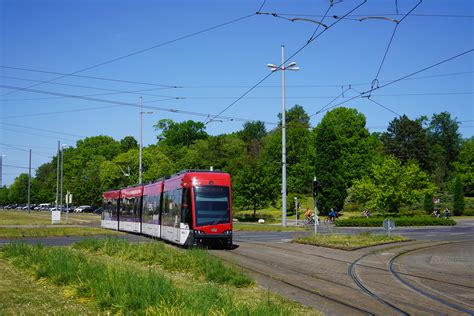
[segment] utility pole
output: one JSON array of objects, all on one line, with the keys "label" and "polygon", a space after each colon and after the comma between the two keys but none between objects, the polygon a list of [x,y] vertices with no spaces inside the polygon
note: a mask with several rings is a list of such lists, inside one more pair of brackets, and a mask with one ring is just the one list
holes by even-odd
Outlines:
[{"label": "utility pole", "polygon": [[317,198],[318,194],[319,186],[316,176],[314,176],[313,180],[313,184],[312,188],[313,190],[314,208],[314,231],[316,235],[317,233],[317,227],[319,223],[318,213],[317,204]]},{"label": "utility pole", "polygon": [[29,153],[29,168],[28,185],[28,213],[30,213],[30,206],[31,198],[30,200],[31,194],[31,161],[32,151],[30,148]]},{"label": "utility pole", "polygon": [[63,152],[64,150],[63,146],[65,145],[64,143],[61,147],[60,154],[61,152],[61,166],[60,171],[61,175],[60,182],[60,210],[62,213],[63,205],[63,172],[64,156]]},{"label": "utility pole", "polygon": [[139,156],[139,184],[142,184],[142,127],[143,109],[143,97],[140,97],[140,137]]},{"label": "utility pole", "polygon": [[58,141],[57,159],[57,173],[56,198],[56,211],[58,210],[59,194],[59,170],[60,166],[59,162],[60,156],[60,141]]},{"label": "utility pole", "polygon": [[7,156],[6,155],[0,154],[0,188],[4,187],[3,186],[2,177],[3,179],[3,172],[2,168],[3,164],[3,157]]}]

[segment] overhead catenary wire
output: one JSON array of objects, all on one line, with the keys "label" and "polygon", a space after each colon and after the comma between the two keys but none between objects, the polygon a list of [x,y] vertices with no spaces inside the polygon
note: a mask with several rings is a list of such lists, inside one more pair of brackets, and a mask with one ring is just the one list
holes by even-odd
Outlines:
[{"label": "overhead catenary wire", "polygon": [[[370,84],[372,82],[361,82],[357,83],[345,83],[323,84],[315,84],[295,85],[287,84],[286,87],[296,88],[319,87],[335,87],[346,86],[350,84],[353,86],[362,86]],[[184,85],[174,86],[174,88],[184,89],[219,88],[248,88],[252,85],[214,85]],[[407,80],[417,80],[440,77],[464,75],[474,73],[474,71],[464,71],[460,72],[448,73],[430,75],[411,78]],[[144,85],[159,86],[158,84],[124,80],[119,80],[108,78],[91,77],[74,75],[77,77],[81,77],[104,80]],[[260,85],[256,88],[280,88],[280,85]],[[41,73],[46,71],[39,70],[22,68],[24,71]],[[0,101],[20,100],[24,99],[4,99]],[[57,83],[50,83],[48,84],[65,85],[69,84]],[[21,80],[31,80],[33,79],[19,78],[14,78]],[[382,83],[391,81],[391,78],[380,82]],[[13,68],[9,67],[0,65],[0,68]],[[171,88],[157,88],[158,90],[167,89],[173,89]],[[89,87],[96,89],[102,89],[95,87]],[[153,88],[148,91],[156,90]],[[79,85],[70,85],[79,87]],[[61,74],[60,72],[55,74]],[[5,78],[6,76],[1,76]],[[141,90],[146,91],[148,90]]]},{"label": "overhead catenary wire", "polygon": [[50,130],[48,129],[38,128],[27,126],[17,124],[2,122],[0,120],[0,125],[4,125],[11,126],[18,128],[22,128],[34,130],[51,133],[55,134],[59,134],[64,135],[71,136],[79,138],[84,138],[85,136],[75,134],[64,132]]},{"label": "overhead catenary wire", "polygon": [[[9,148],[6,149],[11,149],[24,152],[29,152],[29,150],[17,147],[9,144],[1,143],[0,144],[1,146],[5,146]],[[33,154],[49,158],[53,158],[52,157],[50,153],[34,151],[32,149],[32,154]]]},{"label": "overhead catenary wire", "polygon": [[[167,41],[154,45],[150,47],[133,52],[128,54],[99,63],[92,66],[86,67],[76,71],[66,74],[38,83],[31,85],[25,88],[30,88],[54,81],[73,75],[102,66],[133,56],[164,46],[204,33],[227,25],[232,24],[251,17],[257,15],[257,13],[252,13],[220,24],[183,36]],[[5,96],[16,91],[21,91],[23,90],[15,90],[7,93],[2,96]]]},{"label": "overhead catenary wire", "polygon": [[395,22],[395,26],[387,46],[385,50],[384,54],[379,66],[375,77],[372,82],[372,89],[376,84],[378,87],[378,78],[381,71],[383,65],[385,61],[390,48],[396,33],[398,29],[398,27],[408,15],[416,9],[422,2],[422,0],[418,0],[420,1],[409,11],[399,20],[392,20]]},{"label": "overhead catenary wire", "polygon": [[[273,74],[275,72],[271,72],[260,80],[250,88],[234,101],[228,105],[211,119],[211,120],[222,115],[226,111],[252,91],[259,85]],[[325,33],[328,30],[340,21],[340,19],[330,25],[317,35],[307,40],[306,44],[305,44],[292,54],[281,64],[276,68],[280,68],[283,65],[289,60],[297,55],[304,49],[321,35]],[[365,0],[344,15],[345,16],[353,12],[359,8],[368,1]]]},{"label": "overhead catenary wire", "polygon": [[426,67],[394,80],[388,82],[382,85],[377,87],[373,87],[366,91],[362,92],[355,96],[341,102],[335,105],[329,107],[320,112],[317,112],[311,115],[312,116],[319,113],[324,112],[361,97],[367,96],[374,91],[378,90],[403,80],[405,80],[412,76],[443,64],[455,59],[461,57],[474,51],[474,49],[471,49],[445,59]]},{"label": "overhead catenary wire", "polygon": [[[26,89],[24,88],[6,85],[0,85],[1,88],[12,89],[12,90],[21,89],[28,92],[44,94],[60,96],[76,99],[105,103],[114,104],[117,106],[124,106],[137,108],[141,107],[138,104],[134,103],[118,101],[103,99],[88,97],[74,95],[56,92],[34,89]],[[208,118],[214,114],[203,113],[183,110],[171,108],[166,108],[147,105],[143,105],[144,108],[152,109],[165,112],[185,114],[188,115],[204,117]],[[249,122],[254,120],[250,119],[227,116],[218,116],[217,118],[230,121],[234,121]],[[278,125],[274,122],[262,121],[266,124],[273,125]]]}]

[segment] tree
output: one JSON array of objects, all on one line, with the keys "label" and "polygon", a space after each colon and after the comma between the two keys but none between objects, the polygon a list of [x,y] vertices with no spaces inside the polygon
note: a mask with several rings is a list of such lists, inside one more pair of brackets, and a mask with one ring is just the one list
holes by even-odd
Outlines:
[{"label": "tree", "polygon": [[370,175],[365,176],[361,179],[355,181],[351,192],[355,200],[382,211],[398,212],[401,206],[405,204],[413,204],[418,203],[423,196],[434,193],[435,187],[429,180],[428,175],[413,161],[403,164],[396,157],[391,155],[383,158],[380,162],[374,163]]},{"label": "tree", "polygon": [[376,138],[369,136],[369,133],[365,127],[365,116],[354,109],[341,107],[328,112],[323,118],[320,123],[314,130],[314,143],[316,148],[315,173],[321,186],[321,191],[317,201],[323,214],[327,214],[331,208],[338,210],[342,210],[347,193],[347,189],[351,187],[353,180],[357,179],[368,173],[372,162],[376,159]]},{"label": "tree", "polygon": [[426,195],[425,193],[424,204],[424,209],[427,214],[431,214],[433,211],[435,207],[435,205],[433,200],[434,198],[434,194],[432,193],[427,193]]},{"label": "tree", "polygon": [[474,137],[469,138],[471,139],[465,140],[462,144],[461,149],[457,160],[453,164],[455,174],[459,177],[464,188],[465,195],[474,196]]},{"label": "tree", "polygon": [[1,187],[0,188],[0,205],[2,205],[4,206],[10,203],[9,195],[9,191],[7,187],[5,186]]},{"label": "tree", "polygon": [[455,180],[454,186],[453,207],[454,215],[461,215],[464,211],[465,204],[464,199],[463,188],[461,180],[462,179],[458,176]]},{"label": "tree", "polygon": [[461,137],[458,131],[459,127],[459,123],[455,119],[453,120],[448,112],[441,112],[443,113],[433,115],[428,128],[428,138],[431,148],[431,153],[430,158],[436,182],[441,186],[449,177],[453,169],[452,163],[457,159],[461,146]]},{"label": "tree", "polygon": [[185,146],[189,147],[191,144],[200,139],[205,139],[209,136],[205,131],[205,125],[201,122],[197,122],[190,120],[179,123],[175,123],[174,121],[167,119],[163,119],[159,121],[154,126],[156,130],[161,132],[157,137],[159,143],[162,144],[172,146]]},{"label": "tree", "polygon": [[250,208],[254,211],[253,216],[256,217],[256,210],[267,206],[277,198],[279,185],[273,181],[266,169],[266,166],[260,162],[254,161],[249,164],[245,165],[241,171],[233,178],[233,195],[235,204],[239,207],[244,208]]},{"label": "tree", "polygon": [[394,119],[390,122],[386,133],[383,134],[382,138],[384,145],[384,149],[387,154],[395,156],[403,162],[407,162],[413,159],[416,160],[425,171],[430,170],[429,157],[429,149],[427,136],[425,131],[422,126],[423,122],[425,118],[421,118],[417,120],[411,120],[405,115]]},{"label": "tree", "polygon": [[130,150],[130,149],[134,149],[138,148],[138,143],[136,139],[134,137],[130,136],[127,136],[120,140],[120,146],[121,152],[126,152]]},{"label": "tree", "polygon": [[242,130],[238,132],[239,137],[244,141],[244,142],[249,143],[253,140],[261,140],[267,133],[264,123],[265,122],[259,121],[251,121],[253,122],[248,122],[244,123],[243,128]]},{"label": "tree", "polygon": [[21,204],[26,204],[28,200],[28,174],[23,173],[16,177],[12,185],[10,186],[8,191],[9,195],[8,197],[11,202]]}]

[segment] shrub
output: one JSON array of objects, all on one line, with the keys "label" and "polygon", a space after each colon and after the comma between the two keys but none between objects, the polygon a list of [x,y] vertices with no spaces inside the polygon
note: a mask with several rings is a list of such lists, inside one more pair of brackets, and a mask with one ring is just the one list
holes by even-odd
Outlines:
[{"label": "shrub", "polygon": [[[434,218],[429,216],[416,216],[412,217],[394,217],[395,226],[451,226],[455,225],[455,221],[451,219],[438,218]],[[341,227],[382,227],[384,218],[382,217],[373,217],[371,218],[353,218],[338,220],[335,223],[336,226]]]},{"label": "shrub", "polygon": [[454,188],[453,205],[454,215],[462,215],[465,207],[464,194],[463,186],[461,182],[461,177],[457,176],[455,181]]},{"label": "shrub", "polygon": [[463,213],[464,216],[474,216],[474,209],[469,209],[471,210],[465,210]]},{"label": "shrub", "polygon": [[274,217],[271,215],[270,215],[259,213],[256,214],[256,217],[253,216],[253,214],[243,213],[241,214],[235,214],[232,216],[240,222],[257,222],[259,218],[260,219],[264,219],[266,222],[273,221],[274,221]]}]

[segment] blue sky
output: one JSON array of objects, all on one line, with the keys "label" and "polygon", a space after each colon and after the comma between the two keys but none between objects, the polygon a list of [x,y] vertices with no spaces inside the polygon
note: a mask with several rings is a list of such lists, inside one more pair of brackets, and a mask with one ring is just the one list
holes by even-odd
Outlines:
[{"label": "blue sky", "polygon": [[[28,165],[28,149],[33,148],[33,167],[39,166],[54,155],[57,141],[73,146],[79,138],[100,134],[111,136],[118,140],[128,135],[139,137],[139,109],[91,100],[58,97],[46,93],[57,93],[80,96],[109,93],[93,98],[137,104],[142,94],[145,105],[183,111],[216,114],[228,106],[269,73],[266,64],[281,62],[281,45],[285,44],[287,57],[301,48],[315,31],[317,24],[301,20],[292,22],[286,19],[298,18],[320,20],[328,8],[329,0],[287,1],[266,0],[261,12],[276,13],[285,19],[267,15],[254,15],[264,1],[208,1],[54,0],[0,0],[0,86],[26,87],[58,77],[58,75],[7,68],[12,67],[61,73],[71,73],[96,65],[236,19],[246,17],[239,21],[82,72],[78,75],[166,85],[180,87],[166,89],[156,86],[69,76],[30,88],[39,91],[31,92],[0,88],[0,125],[1,135],[0,154],[4,154],[3,183],[9,185],[18,174],[28,170],[17,168]],[[287,108],[299,103],[310,115],[324,107],[344,90],[348,90],[333,105],[370,88],[396,24],[392,21],[377,19],[357,20],[369,15],[400,19],[404,13],[409,11],[417,4],[418,0],[369,0],[346,19],[342,20],[327,30],[289,61],[296,61],[301,71],[286,73]],[[378,78],[379,82],[396,79],[474,48],[474,2],[469,0],[425,0],[399,24]],[[460,131],[465,138],[474,135],[473,84],[474,52],[413,76],[413,80],[403,80],[372,93],[372,99],[393,111],[413,118],[448,111],[461,122]],[[281,109],[281,72],[276,72],[226,111],[223,116],[275,122]],[[364,98],[356,98],[344,104],[366,114],[369,131],[383,131],[394,117],[394,113]],[[204,121],[204,117],[147,108],[154,114],[144,116],[144,145],[154,143],[157,135],[152,126],[160,119],[165,118],[181,121],[190,119]],[[354,0],[335,1],[323,23],[330,25],[337,21],[333,16],[342,16],[363,1]],[[207,132],[213,135],[241,130],[242,121],[219,119],[207,125]],[[106,89],[124,91],[157,89],[140,93],[110,94]],[[312,117],[311,123],[316,126],[325,112]]]}]

